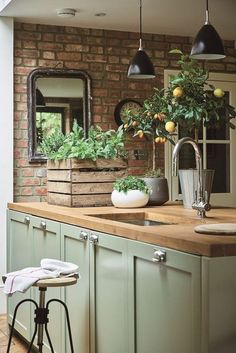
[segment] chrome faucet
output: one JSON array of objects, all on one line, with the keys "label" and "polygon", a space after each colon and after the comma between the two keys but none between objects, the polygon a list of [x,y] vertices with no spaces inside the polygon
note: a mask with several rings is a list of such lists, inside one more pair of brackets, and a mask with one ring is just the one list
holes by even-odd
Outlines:
[{"label": "chrome faucet", "polygon": [[198,145],[192,138],[188,137],[183,137],[185,138],[180,139],[175,146],[173,151],[172,162],[172,174],[173,176],[177,176],[177,158],[179,154],[179,152],[182,146],[187,143],[192,145],[194,149],[195,153],[195,156],[197,172],[198,176],[197,189],[195,193],[195,199],[192,205],[192,208],[197,210],[197,214],[202,218],[206,217],[206,216],[205,212],[210,210],[211,208],[210,204],[207,201],[207,196],[205,192],[203,191],[202,164],[202,158],[200,149]]}]

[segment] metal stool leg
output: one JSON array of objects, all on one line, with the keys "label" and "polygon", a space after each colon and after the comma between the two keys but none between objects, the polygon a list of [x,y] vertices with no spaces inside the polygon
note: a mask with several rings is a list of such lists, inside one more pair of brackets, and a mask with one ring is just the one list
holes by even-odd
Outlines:
[{"label": "metal stool leg", "polygon": [[[6,353],[8,353],[10,352],[10,348],[12,339],[13,336],[15,323],[17,312],[19,308],[22,304],[26,302],[30,302],[33,303],[38,309],[38,305],[34,300],[30,299],[25,299],[21,301],[17,304],[17,305],[14,311],[13,317],[12,324],[9,337],[8,345]],[[30,350],[33,342],[31,340]],[[28,350],[28,353],[31,351],[29,350]]]},{"label": "metal stool leg", "polygon": [[[69,337],[71,352],[72,353],[74,353],[74,350],[72,336],[70,322],[69,318],[69,314],[68,309],[65,303],[62,301],[58,299],[52,299],[48,301],[46,305],[46,308],[48,308],[50,303],[55,302],[61,303],[60,304],[64,307],[66,315],[67,325],[67,326]],[[46,334],[48,335],[47,325],[46,323],[45,328]]]}]

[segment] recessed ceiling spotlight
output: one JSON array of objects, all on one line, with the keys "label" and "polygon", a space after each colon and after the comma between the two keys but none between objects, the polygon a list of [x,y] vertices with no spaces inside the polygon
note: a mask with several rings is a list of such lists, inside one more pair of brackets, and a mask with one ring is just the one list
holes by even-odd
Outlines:
[{"label": "recessed ceiling spotlight", "polygon": [[57,15],[60,17],[68,18],[73,17],[75,16],[76,10],[71,8],[65,8],[57,10]]},{"label": "recessed ceiling spotlight", "polygon": [[106,13],[100,12],[102,13],[97,13],[93,16],[102,17],[106,16]]}]

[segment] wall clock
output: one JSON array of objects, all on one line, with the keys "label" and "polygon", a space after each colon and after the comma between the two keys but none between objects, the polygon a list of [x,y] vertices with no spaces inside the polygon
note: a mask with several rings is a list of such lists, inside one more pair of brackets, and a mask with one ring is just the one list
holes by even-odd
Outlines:
[{"label": "wall clock", "polygon": [[142,105],[139,101],[132,99],[125,99],[123,100],[122,100],[116,105],[114,113],[114,117],[117,124],[119,126],[125,123],[125,111],[128,109],[133,110],[131,111],[135,113],[135,110],[139,109]]}]

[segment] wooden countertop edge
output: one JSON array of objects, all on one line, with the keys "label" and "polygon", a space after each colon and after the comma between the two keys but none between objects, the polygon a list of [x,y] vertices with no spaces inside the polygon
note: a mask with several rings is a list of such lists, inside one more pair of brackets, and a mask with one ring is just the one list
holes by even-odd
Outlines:
[{"label": "wooden countertop edge", "polygon": [[[152,244],[155,246],[165,247],[198,255],[210,257],[232,256],[236,255],[236,236],[227,236],[227,237],[198,234],[194,232],[193,228],[199,221],[194,216],[192,210],[183,210],[175,208],[172,210],[173,206],[158,208],[158,212],[171,215],[177,213],[186,213],[189,218],[188,224],[171,225],[146,228],[139,226],[118,222],[111,220],[95,218],[92,214],[107,213],[124,213],[128,210],[122,209],[115,209],[111,207],[83,208],[70,208],[59,206],[49,205],[46,203],[8,203],[8,208],[12,210],[18,211],[53,220],[102,232],[138,241]],[[139,209],[140,212],[153,212],[154,208]],[[170,226],[176,229],[176,234],[168,234],[167,229],[170,233]],[[137,209],[128,211],[132,212],[137,212]],[[129,230],[127,235],[127,229]]]}]

